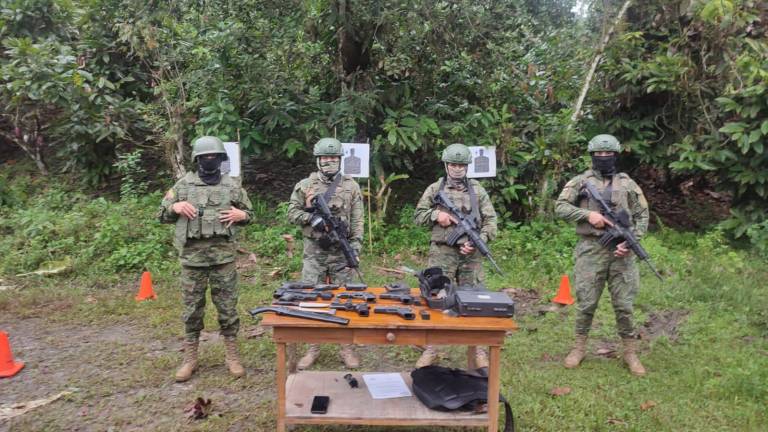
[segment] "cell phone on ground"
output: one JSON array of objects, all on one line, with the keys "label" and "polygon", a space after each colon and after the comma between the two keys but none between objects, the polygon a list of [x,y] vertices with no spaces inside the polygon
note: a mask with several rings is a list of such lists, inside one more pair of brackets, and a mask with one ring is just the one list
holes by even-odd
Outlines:
[{"label": "cell phone on ground", "polygon": [[311,414],[326,414],[330,400],[330,396],[314,396],[311,408]]}]

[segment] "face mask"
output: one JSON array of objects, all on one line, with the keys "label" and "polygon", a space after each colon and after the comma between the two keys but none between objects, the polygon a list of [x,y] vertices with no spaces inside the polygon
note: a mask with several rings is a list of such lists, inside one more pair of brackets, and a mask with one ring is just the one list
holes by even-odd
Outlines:
[{"label": "face mask", "polygon": [[446,170],[449,177],[454,180],[459,180],[463,179],[466,175],[467,171],[467,165],[451,166],[447,164]]},{"label": "face mask", "polygon": [[319,158],[317,164],[319,169],[324,175],[328,177],[332,177],[339,172],[340,168],[340,158],[335,159],[321,162]]},{"label": "face mask", "polygon": [[607,176],[612,176],[615,172],[615,167],[617,159],[617,155],[613,155],[609,156],[592,156],[592,166],[594,170],[599,171],[602,175]]},{"label": "face mask", "polygon": [[198,174],[202,181],[209,185],[219,184],[221,177],[220,167],[223,159],[220,155],[215,155],[215,157],[208,157],[202,156],[198,157]]}]

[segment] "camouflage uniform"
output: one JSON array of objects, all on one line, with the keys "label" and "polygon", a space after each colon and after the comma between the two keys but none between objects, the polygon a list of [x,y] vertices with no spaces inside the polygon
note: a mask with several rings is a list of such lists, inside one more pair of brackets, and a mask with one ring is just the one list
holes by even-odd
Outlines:
[{"label": "camouflage uniform", "polygon": [[[623,338],[633,338],[634,334],[632,319],[634,299],[639,287],[639,274],[634,254],[623,257],[615,257],[613,249],[602,247],[597,241],[605,230],[595,228],[587,222],[589,211],[601,211],[598,203],[588,198],[584,189],[585,182],[591,183],[602,193],[610,183],[598,171],[590,169],[568,182],[557,199],[555,211],[558,217],[577,224],[576,231],[580,238],[574,252],[575,264],[574,273],[575,287],[578,304],[578,313],[576,321],[576,335],[585,335],[589,332],[594,314],[604,287],[607,282],[615,314],[618,333]],[[649,215],[648,204],[639,186],[626,173],[620,173],[613,176],[610,198],[617,211],[624,209],[629,213],[634,233],[639,239],[647,230]]]},{"label": "camouflage uniform", "polygon": [[[434,200],[444,179],[441,178],[426,189],[418,203],[414,215],[414,222],[418,225],[431,227],[432,231],[430,248],[428,258],[428,267],[438,266],[442,268],[445,274],[455,280],[460,285],[476,285],[483,282],[484,278],[482,265],[483,257],[477,249],[470,255],[464,255],[459,252],[460,244],[466,241],[466,236],[459,240],[459,244],[453,247],[447,245],[446,240],[455,226],[442,227],[436,223],[439,210],[435,208]],[[467,180],[476,193],[479,210],[480,220],[478,224],[481,228],[481,238],[486,242],[492,241],[497,233],[496,214],[489,196],[480,183],[472,178]],[[472,209],[470,197],[468,190],[459,190],[445,181],[445,191],[455,206],[467,214],[471,214]]]},{"label": "camouflage uniform", "polygon": [[[159,218],[162,223],[176,223],[174,244],[178,250],[182,268],[181,277],[184,307],[182,318],[185,326],[185,332],[187,340],[197,340],[204,326],[205,290],[210,283],[212,300],[217,309],[221,336],[236,336],[239,328],[239,319],[236,307],[238,299],[237,278],[235,263],[237,227],[252,221],[252,206],[244,189],[227,175],[223,175],[219,184],[209,185],[203,182],[195,172],[189,172],[166,193],[160,207]],[[247,213],[247,219],[228,228],[219,221],[219,210],[227,210],[233,206]],[[204,212],[191,220],[172,211],[172,205],[181,201],[187,201]]]},{"label": "camouflage uniform", "polygon": [[[325,193],[332,181],[320,172],[313,172],[309,177],[302,180],[295,186],[289,201],[288,214],[289,222],[302,226],[303,241],[304,245],[303,254],[302,280],[313,283],[325,283],[325,278],[329,277],[332,283],[344,283],[350,280],[354,271],[346,267],[346,261],[343,253],[338,245],[333,245],[326,249],[321,246],[321,233],[313,230],[309,223],[312,213],[306,211],[307,197],[313,197]],[[349,240],[352,247],[359,253],[361,248],[364,231],[363,208],[362,196],[359,185],[350,176],[343,176],[328,204],[334,216],[338,217],[349,226]]]}]

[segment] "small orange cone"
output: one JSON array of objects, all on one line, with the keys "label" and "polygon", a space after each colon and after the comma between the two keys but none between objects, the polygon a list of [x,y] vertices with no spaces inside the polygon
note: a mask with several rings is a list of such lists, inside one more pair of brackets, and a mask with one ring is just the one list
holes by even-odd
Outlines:
[{"label": "small orange cone", "polygon": [[7,333],[0,331],[0,378],[12,377],[20,371],[24,367],[24,363],[18,362],[14,362],[8,339]]},{"label": "small orange cone", "polygon": [[571,305],[574,303],[574,299],[571,294],[571,288],[569,279],[568,275],[562,275],[559,289],[557,295],[552,300],[552,302],[557,303],[564,305]]},{"label": "small orange cone", "polygon": [[142,274],[140,285],[139,293],[135,297],[136,301],[142,301],[148,299],[156,299],[157,297],[153,289],[152,284],[151,276],[150,272],[146,271]]}]

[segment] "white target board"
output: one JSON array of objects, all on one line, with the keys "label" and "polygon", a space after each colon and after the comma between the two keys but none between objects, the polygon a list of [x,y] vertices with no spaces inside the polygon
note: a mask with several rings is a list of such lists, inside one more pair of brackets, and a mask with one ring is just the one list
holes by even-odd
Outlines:
[{"label": "white target board", "polygon": [[239,143],[237,142],[224,142],[224,147],[228,157],[228,160],[223,162],[221,166],[221,172],[224,174],[229,174],[230,177],[240,177],[241,173],[241,159]]},{"label": "white target board", "polygon": [[495,146],[490,146],[486,147],[480,146],[473,146],[469,147],[471,154],[471,161],[468,167],[467,177],[472,178],[496,177],[496,157]]},{"label": "white target board", "polygon": [[352,177],[367,178],[370,174],[370,145],[367,143],[342,143],[342,153],[341,170],[342,174],[351,176]]}]

